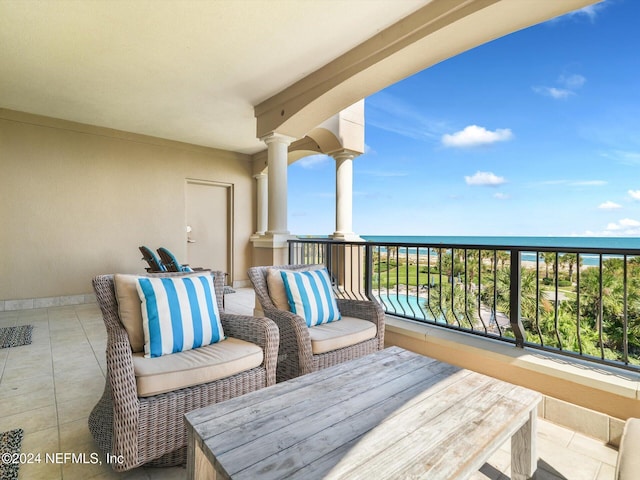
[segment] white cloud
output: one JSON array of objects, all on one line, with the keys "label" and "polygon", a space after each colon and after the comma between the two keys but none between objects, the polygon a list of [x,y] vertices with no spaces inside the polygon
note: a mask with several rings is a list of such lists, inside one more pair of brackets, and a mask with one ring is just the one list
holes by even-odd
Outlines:
[{"label": "white cloud", "polygon": [[464,176],[465,180],[468,185],[481,186],[496,186],[506,183],[506,178],[498,176],[491,172],[484,172],[478,171],[472,176]]},{"label": "white cloud", "polygon": [[572,95],[576,95],[574,92],[567,89],[563,89],[559,88],[542,86],[537,86],[533,87],[534,92],[535,92],[541,95],[551,97],[555,99],[565,99]]},{"label": "white cloud", "polygon": [[299,159],[296,163],[302,167],[308,169],[314,168],[323,164],[329,161],[330,157],[326,155],[322,154],[318,154],[316,155],[312,155]]},{"label": "white cloud", "polygon": [[634,200],[636,200],[640,201],[640,190],[629,190],[628,193],[630,197]]},{"label": "white cloud", "polygon": [[640,152],[632,151],[614,150],[606,151],[600,152],[600,155],[605,158],[613,160],[621,164],[631,166],[636,166],[640,164]]},{"label": "white cloud", "polygon": [[576,94],[576,90],[582,87],[587,80],[584,76],[577,74],[563,74],[559,76],[557,82],[561,87],[547,86],[536,86],[532,87],[533,91],[538,94],[560,100],[564,100]]},{"label": "white cloud", "polygon": [[607,184],[609,182],[602,180],[582,180],[578,181],[574,181],[568,182],[569,187],[570,186],[602,186]]},{"label": "white cloud", "polygon": [[624,218],[616,222],[609,223],[606,228],[601,234],[607,236],[636,236],[640,235],[640,221],[628,218]]},{"label": "white cloud", "polygon": [[640,221],[629,218],[623,218],[616,222],[609,222],[603,230],[599,231],[593,231],[589,230],[584,232],[581,236],[602,237],[636,237],[640,236]]},{"label": "white cloud", "polygon": [[365,171],[358,172],[359,174],[385,178],[390,177],[404,177],[410,175],[406,172],[400,171],[382,171],[369,170]]},{"label": "white cloud", "polygon": [[442,142],[445,146],[452,147],[458,147],[465,148],[491,144],[502,141],[507,141],[513,138],[512,130],[508,129],[498,129],[491,131],[476,125],[470,125],[459,131],[452,134],[446,134],[442,136]]},{"label": "white cloud", "polygon": [[571,187],[577,187],[604,186],[609,182],[602,180],[575,180],[559,179],[557,180],[550,180],[532,183],[531,186],[546,186],[565,185]]},{"label": "white cloud", "polygon": [[640,225],[640,221],[639,221],[632,219],[626,218],[621,220],[620,219],[619,224],[623,227],[639,227]]},{"label": "white cloud", "polygon": [[547,181],[542,181],[532,184],[535,185],[544,185],[542,186],[551,185],[559,185],[566,184],[567,182],[567,180],[545,180]]},{"label": "white cloud", "polygon": [[323,198],[334,199],[335,197],[335,192],[317,192],[313,193],[310,193],[311,196],[318,198]]},{"label": "white cloud", "polygon": [[563,85],[567,88],[573,90],[577,89],[583,86],[587,79],[583,76],[578,74],[572,74],[570,75],[561,75],[558,80],[559,83]]},{"label": "white cloud", "polygon": [[592,21],[594,21],[597,15],[597,10],[595,6],[591,5],[590,6],[586,6],[574,12],[571,12],[575,15],[582,15],[586,16]]},{"label": "white cloud", "polygon": [[493,197],[500,200],[505,200],[510,198],[510,195],[500,192],[498,192],[494,194]]},{"label": "white cloud", "polygon": [[591,23],[595,23],[596,20],[599,14],[607,4],[607,2],[603,1],[593,5],[586,6],[550,20],[549,23],[555,23],[566,19],[571,20],[573,19],[578,20],[582,18],[588,19]]},{"label": "white cloud", "polygon": [[432,141],[438,138],[446,130],[445,123],[438,119],[430,117],[418,109],[415,105],[405,101],[387,92],[383,91],[366,98],[367,120],[367,126],[375,127],[410,138],[425,141]]},{"label": "white cloud", "polygon": [[587,17],[593,24],[599,12],[604,6],[604,2],[600,3],[602,4],[596,5],[589,5],[574,11],[567,14],[570,17]]},{"label": "white cloud", "polygon": [[611,201],[606,201],[598,206],[599,209],[603,209],[608,210],[617,209],[621,208],[621,205]]}]

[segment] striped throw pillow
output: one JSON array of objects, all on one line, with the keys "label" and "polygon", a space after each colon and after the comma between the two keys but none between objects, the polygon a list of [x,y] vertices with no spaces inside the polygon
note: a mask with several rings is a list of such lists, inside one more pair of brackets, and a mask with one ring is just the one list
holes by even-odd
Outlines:
[{"label": "striped throw pillow", "polygon": [[342,319],[339,311],[327,269],[325,269],[301,272],[282,270],[281,273],[289,303],[291,312],[295,313],[305,319],[306,324],[310,327]]},{"label": "striped throw pillow", "polygon": [[145,357],[151,358],[196,348],[218,342],[225,338],[216,301],[212,275],[207,274],[197,276],[160,278],[140,277],[136,286],[142,305],[142,319],[145,342]]}]

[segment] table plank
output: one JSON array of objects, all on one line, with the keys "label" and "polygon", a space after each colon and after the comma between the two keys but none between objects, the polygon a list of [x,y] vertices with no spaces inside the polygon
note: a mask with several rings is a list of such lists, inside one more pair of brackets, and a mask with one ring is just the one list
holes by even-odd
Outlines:
[{"label": "table plank", "polygon": [[308,424],[308,418],[313,417],[314,423],[318,421],[317,415],[321,415],[325,412],[336,412],[344,404],[350,402],[352,398],[364,395],[391,395],[395,389],[401,389],[413,383],[411,376],[416,371],[428,368],[429,374],[434,376],[447,367],[436,361],[412,358],[399,360],[397,364],[383,368],[368,375],[343,375],[330,385],[314,383],[307,386],[259,403],[253,402],[245,407],[211,419],[199,426],[200,435],[205,439],[208,447],[219,454],[261,438],[297,422]]},{"label": "table plank", "polygon": [[535,469],[535,446],[531,441],[531,432],[535,430],[536,406],[542,396],[538,393],[394,347],[362,358],[301,377],[187,414],[190,448],[197,444],[222,478],[269,480],[283,478],[421,478],[438,479],[465,478],[480,468],[488,456],[511,436],[517,474],[530,475],[532,461]]},{"label": "table plank", "polygon": [[[326,474],[328,478],[405,478],[409,476],[413,478],[455,478],[454,472],[446,471],[441,473],[429,464],[436,464],[441,455],[446,455],[447,443],[456,444],[456,433],[465,428],[474,428],[477,423],[478,411],[467,406],[481,401],[488,396],[488,389],[492,387],[492,381],[485,376],[467,376],[460,382],[443,391],[424,399],[405,414],[384,419],[346,452],[345,457]],[[406,465],[419,467],[409,472],[404,471]],[[460,387],[474,384],[476,388],[472,391]],[[299,478],[304,478],[305,472],[300,472]],[[456,466],[461,462],[455,460]]]},{"label": "table plank", "polygon": [[[416,361],[424,365],[440,363],[433,359],[416,355],[397,347],[391,347],[369,357],[364,357],[326,369],[314,373],[312,377],[315,382],[309,383],[309,375],[300,377],[223,402],[189,412],[185,416],[188,429],[193,428],[197,433],[197,440],[202,446],[207,457],[212,464],[219,464],[211,450],[204,445],[206,441],[218,435],[223,435],[230,429],[245,424],[250,419],[260,419],[263,415],[276,414],[282,410],[283,404],[293,405],[314,395],[318,388],[325,390],[339,390],[357,380],[365,379],[365,383],[371,387],[375,386],[371,376],[373,372],[379,372],[384,379],[399,366],[401,370],[409,367]],[[222,419],[227,419],[230,423],[226,425]],[[294,395],[289,399],[286,395]]]},{"label": "table plank", "polygon": [[[399,414],[412,406],[420,394],[434,387],[445,388],[447,384],[457,382],[461,380],[445,369],[441,374],[430,376],[420,381],[412,380],[412,384],[398,385],[394,392],[380,389],[369,395],[364,395],[356,399],[344,409],[334,412],[330,410],[323,412],[322,418],[316,416],[312,421],[305,424],[293,424],[285,431],[277,432],[272,438],[281,440],[276,443],[269,442],[269,438],[264,438],[268,455],[261,451],[257,454],[255,449],[251,450],[255,455],[248,455],[246,449],[220,455],[224,462],[236,465],[237,469],[230,473],[236,478],[254,478],[258,475],[261,479],[276,478],[296,474],[296,470],[315,461],[330,452],[338,446],[337,439],[341,442],[346,442],[353,438],[358,438],[377,426],[383,418]],[[264,457],[259,462],[257,457]],[[241,469],[240,465],[247,466]]]},{"label": "table plank", "polygon": [[[238,417],[246,421],[246,415],[250,409],[255,410],[266,404],[271,400],[285,398],[286,395],[297,393],[303,397],[316,388],[314,385],[322,384],[325,389],[337,390],[356,379],[362,378],[364,374],[368,375],[373,371],[382,371],[415,359],[415,354],[394,347],[378,352],[383,354],[366,360],[362,358],[313,373],[313,383],[310,383],[306,376],[301,376],[265,389],[261,389],[221,403],[215,404],[215,409],[208,407],[201,408],[187,413],[186,417],[191,424],[198,425],[199,430],[206,435],[206,429],[210,420],[218,428],[223,427],[218,422],[221,417],[237,412]],[[432,363],[437,361],[423,357]]]},{"label": "table plank", "polygon": [[[491,408],[477,409],[467,406],[467,414],[464,421],[451,426],[451,415],[442,423],[450,429],[447,435],[439,444],[439,448],[433,449],[425,455],[423,451],[418,461],[406,464],[404,468],[399,471],[401,476],[414,476],[418,478],[448,479],[453,478],[465,478],[479,469],[491,453],[497,450],[521,424],[528,419],[528,415],[514,414],[515,404],[506,398],[500,399],[501,393],[492,388],[481,398],[485,401],[497,400],[491,404]],[[415,434],[412,442],[420,441]],[[530,407],[535,409],[535,404]]]}]

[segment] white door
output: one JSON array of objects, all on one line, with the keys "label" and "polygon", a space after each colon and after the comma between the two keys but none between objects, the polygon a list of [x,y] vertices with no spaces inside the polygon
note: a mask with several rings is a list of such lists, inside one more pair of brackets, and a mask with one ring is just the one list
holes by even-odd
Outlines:
[{"label": "white door", "polygon": [[187,180],[186,189],[187,251],[189,266],[200,267],[222,271],[228,274],[227,281],[231,284],[232,259],[232,185],[219,183],[193,180]]}]

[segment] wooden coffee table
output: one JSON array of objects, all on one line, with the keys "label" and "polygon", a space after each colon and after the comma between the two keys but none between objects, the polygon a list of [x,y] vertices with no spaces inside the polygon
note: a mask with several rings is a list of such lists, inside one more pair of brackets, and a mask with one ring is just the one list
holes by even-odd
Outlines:
[{"label": "wooden coffee table", "polygon": [[392,347],[368,356],[297,378],[211,406],[190,412],[186,416],[188,436],[188,478],[197,480],[209,478],[264,480],[285,478],[304,479],[390,478],[463,479],[476,472],[499,447],[510,438],[512,459],[511,478],[515,480],[531,478],[536,468],[537,459],[535,446],[537,406],[541,399],[539,393],[398,348]]}]

